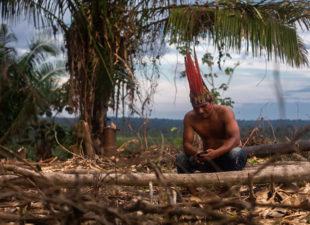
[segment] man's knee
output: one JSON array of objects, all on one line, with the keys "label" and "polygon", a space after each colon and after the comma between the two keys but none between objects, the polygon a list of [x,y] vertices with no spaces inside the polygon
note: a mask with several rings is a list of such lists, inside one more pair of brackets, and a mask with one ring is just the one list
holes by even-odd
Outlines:
[{"label": "man's knee", "polygon": [[241,170],[245,167],[247,160],[247,156],[243,148],[237,147],[235,148],[233,148],[229,153],[229,157],[232,161],[234,165],[234,170]]},{"label": "man's knee", "polygon": [[246,154],[243,148],[239,147],[236,147],[232,149],[229,153],[233,158],[238,157],[246,157]]},{"label": "man's knee", "polygon": [[178,172],[179,173],[190,173],[192,172],[192,168],[190,167],[192,167],[190,163],[190,158],[184,153],[186,152],[181,151],[176,157],[176,164]]},{"label": "man's knee", "polygon": [[176,163],[177,167],[183,166],[188,164],[189,158],[185,153],[186,152],[181,151],[181,153],[180,151],[176,157]]}]

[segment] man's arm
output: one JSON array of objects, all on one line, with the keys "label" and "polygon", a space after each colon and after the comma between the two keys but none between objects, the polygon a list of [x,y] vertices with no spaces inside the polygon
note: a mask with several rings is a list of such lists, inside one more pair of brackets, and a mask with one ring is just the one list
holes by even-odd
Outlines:
[{"label": "man's arm", "polygon": [[205,151],[209,154],[205,154],[203,155],[209,158],[209,159],[213,159],[218,157],[228,152],[234,148],[240,145],[240,138],[239,127],[236,120],[233,112],[230,108],[226,107],[225,107],[222,115],[222,119],[224,120],[226,130],[226,134],[227,136],[224,142],[219,148],[215,149],[208,149]]},{"label": "man's arm", "polygon": [[189,114],[186,114],[183,121],[183,145],[184,151],[187,155],[196,156],[197,152],[198,153],[203,151],[200,149],[198,149],[193,146],[194,138],[194,130],[191,124],[191,119]]}]

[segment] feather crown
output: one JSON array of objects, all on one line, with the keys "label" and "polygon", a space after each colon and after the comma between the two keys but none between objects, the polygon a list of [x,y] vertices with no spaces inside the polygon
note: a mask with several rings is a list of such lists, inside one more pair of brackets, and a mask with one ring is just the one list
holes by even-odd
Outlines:
[{"label": "feather crown", "polygon": [[187,49],[186,51],[185,63],[187,78],[189,83],[190,91],[190,98],[192,105],[196,105],[212,101],[212,97],[208,89],[203,80],[201,75],[195,50],[194,49],[194,54],[195,64],[193,61]]}]

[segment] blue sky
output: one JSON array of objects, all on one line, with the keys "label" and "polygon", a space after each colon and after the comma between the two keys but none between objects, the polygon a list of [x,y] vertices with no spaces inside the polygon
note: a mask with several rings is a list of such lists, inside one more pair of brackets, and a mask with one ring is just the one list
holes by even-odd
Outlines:
[{"label": "blue sky", "polygon": [[[264,57],[258,58],[253,58],[251,54],[247,55],[242,50],[241,54],[230,52],[232,59],[225,64],[232,65],[237,62],[241,62],[235,71],[230,85],[228,91],[223,94],[232,98],[235,102],[233,109],[237,119],[243,120],[254,120],[261,116],[267,119],[279,119],[284,115],[286,119],[310,119],[310,68],[304,67],[299,69],[283,64],[278,64],[279,71],[281,82],[282,93],[285,101],[285,112],[281,114],[279,110],[278,100],[275,90],[273,71],[275,67],[275,62],[267,62]],[[188,84],[186,79],[178,79],[174,84],[174,77],[179,76],[179,72],[184,70],[184,60],[182,56],[178,54],[173,46],[168,46],[167,53],[161,60],[161,77],[158,83],[157,91],[154,97],[151,118],[159,118],[182,119],[186,112],[190,110],[191,106],[189,100],[189,91]],[[18,41],[15,46],[21,54],[34,36],[36,32],[30,24],[26,22],[20,22],[14,26],[12,31],[16,34]],[[215,55],[217,54],[212,47],[207,44],[204,44],[195,48],[199,59],[207,51]],[[310,32],[299,32],[309,52],[310,50]],[[224,75],[219,73],[219,78],[215,81],[219,84],[223,82],[228,78]],[[207,67],[200,62],[201,71],[204,73],[208,72]],[[60,35],[58,42],[60,43],[62,39]],[[310,55],[308,54],[309,62],[310,60]]]}]

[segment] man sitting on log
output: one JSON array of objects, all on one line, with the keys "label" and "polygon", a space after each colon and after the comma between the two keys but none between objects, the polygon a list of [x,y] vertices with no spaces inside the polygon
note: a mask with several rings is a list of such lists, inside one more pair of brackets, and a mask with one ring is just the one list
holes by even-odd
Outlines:
[{"label": "man sitting on log", "polygon": [[[233,112],[229,107],[220,105],[214,105],[214,100],[204,82],[201,76],[195,51],[194,54],[195,64],[187,51],[185,61],[186,72],[190,88],[190,98],[193,108],[191,111],[187,112],[184,118],[183,145],[184,150],[177,155],[176,160],[177,169],[178,173],[192,173],[197,170],[203,172],[210,172],[231,171],[242,170],[246,164],[247,158],[245,151],[241,147],[239,128]],[[203,142],[203,149],[198,149],[193,145],[195,132],[200,136]],[[195,188],[189,188],[189,191],[193,194],[197,193],[196,192]]]}]

